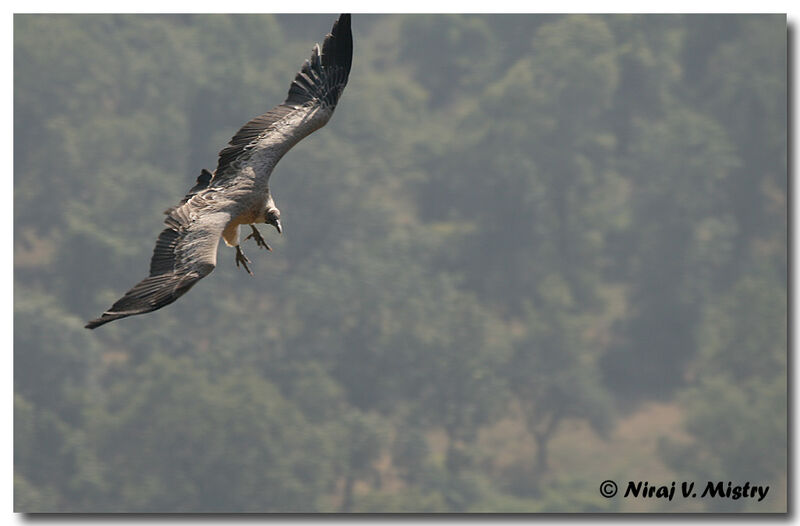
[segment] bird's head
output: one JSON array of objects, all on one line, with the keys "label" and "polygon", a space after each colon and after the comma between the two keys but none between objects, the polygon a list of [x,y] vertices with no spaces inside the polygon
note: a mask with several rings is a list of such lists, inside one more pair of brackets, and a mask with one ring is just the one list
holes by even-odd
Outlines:
[{"label": "bird's head", "polygon": [[280,210],[275,207],[269,207],[266,212],[265,219],[265,223],[270,224],[275,227],[279,234],[283,233],[282,232],[282,225],[280,219]]}]

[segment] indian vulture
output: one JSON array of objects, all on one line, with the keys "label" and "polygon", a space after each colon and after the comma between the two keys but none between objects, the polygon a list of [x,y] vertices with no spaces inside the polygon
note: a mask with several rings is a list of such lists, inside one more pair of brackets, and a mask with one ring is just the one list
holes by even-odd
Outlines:
[{"label": "indian vulture", "polygon": [[278,161],[298,142],[328,122],[346,85],[351,67],[353,50],[350,15],[341,15],[325,38],[322,47],[316,45],[291,84],[286,100],[268,112],[245,123],[220,153],[214,174],[203,169],[195,185],[178,205],[167,210],[166,227],[158,236],[150,265],[149,276],[137,284],[98,318],[87,323],[86,328],[93,329],[111,321],[156,310],[175,301],[215,268],[219,237],[236,250],[234,261],[252,275],[248,265],[249,261],[240,248],[239,225],[248,225],[252,231],[245,239],[254,238],[258,246],[270,249],[255,226],[258,222],[270,224],[281,234],[282,228],[279,211],[270,192],[269,178]]}]

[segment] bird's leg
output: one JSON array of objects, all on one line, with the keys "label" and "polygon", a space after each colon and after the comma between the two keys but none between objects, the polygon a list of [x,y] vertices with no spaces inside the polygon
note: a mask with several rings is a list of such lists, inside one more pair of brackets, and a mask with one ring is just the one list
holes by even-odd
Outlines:
[{"label": "bird's leg", "polygon": [[271,252],[271,248],[266,242],[260,233],[254,225],[250,224],[252,231],[252,233],[245,238],[245,242],[248,239],[253,238],[259,247],[264,248]]},{"label": "bird's leg", "polygon": [[255,274],[249,269],[248,264],[250,261],[244,254],[241,249],[239,245],[236,245],[236,254],[235,259],[237,267],[239,267],[241,262],[241,264],[248,273],[252,276]]}]

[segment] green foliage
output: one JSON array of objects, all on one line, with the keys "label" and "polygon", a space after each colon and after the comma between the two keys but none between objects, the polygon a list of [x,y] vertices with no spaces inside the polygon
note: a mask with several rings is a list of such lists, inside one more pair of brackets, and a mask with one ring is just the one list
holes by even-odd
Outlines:
[{"label": "green foliage", "polygon": [[[605,436],[612,427],[614,409],[610,394],[603,385],[597,367],[597,356],[593,355],[587,333],[591,330],[590,315],[580,313],[565,282],[557,276],[550,276],[540,284],[542,303],[535,308],[529,308],[525,323],[528,331],[526,337],[517,343],[513,357],[509,360],[507,376],[511,382],[511,391],[517,399],[527,427],[536,440],[536,473],[541,478],[549,469],[548,446],[559,426],[565,419],[576,418],[585,419],[596,432]],[[539,481],[532,480],[535,489]]]},{"label": "green foliage", "polygon": [[[283,213],[284,236],[267,231],[272,253],[246,244],[256,279],[237,271],[231,251],[220,246],[217,270],[173,306],[88,332],[82,326],[145,274],[163,210],[178,200],[243,122],[281,102],[302,59],[330,26],[330,15],[16,15],[14,28],[15,506],[18,511],[249,511],[490,512],[625,511],[627,502],[599,497],[596,477],[623,477],[629,465],[615,439],[636,443],[646,433],[629,420],[642,403],[658,398],[683,417],[683,436],[638,449],[634,458],[658,458],[668,476],[762,479],[786,487],[786,19],[776,16],[356,15],[355,54],[349,85],[330,124],[296,146],[277,167],[270,186]],[[591,447],[604,451],[588,471],[572,447]],[[747,509],[780,509],[780,499]]]},{"label": "green foliage", "polygon": [[[724,181],[739,163],[724,130],[711,119],[686,110],[670,112],[662,120],[637,124],[638,138],[633,140],[624,166],[633,184],[633,220],[637,227],[628,234],[630,243],[637,247],[630,261],[632,300],[637,312],[626,321],[626,341],[609,355],[604,364],[609,377],[630,392],[647,391],[669,393],[682,383],[682,371],[695,349],[693,330],[700,309],[732,256],[732,240],[736,226],[725,204]],[[647,340],[652,342],[644,349],[640,342]]]},{"label": "green foliage", "polygon": [[324,439],[324,429],[309,423],[291,402],[284,399],[275,387],[251,371],[242,370],[215,380],[204,371],[198,370],[188,358],[173,359],[163,355],[156,355],[111,388],[102,409],[93,421],[92,435],[99,439],[96,446],[105,460],[109,481],[105,491],[122,496],[122,504],[108,506],[105,511],[185,510],[194,512],[273,511],[316,510],[318,497],[330,482],[334,468],[330,442]]},{"label": "green foliage", "polygon": [[[688,389],[681,395],[689,410],[686,417],[686,429],[699,440],[695,443],[687,445],[666,441],[663,446],[668,459],[682,472],[703,480],[759,480],[761,484],[771,482],[774,489],[786,475],[787,449],[786,291],[766,278],[743,278],[716,304],[708,307],[700,328],[700,349],[691,372],[694,379]],[[740,509],[747,504],[746,500],[734,502],[712,502],[708,508],[717,511]]]}]

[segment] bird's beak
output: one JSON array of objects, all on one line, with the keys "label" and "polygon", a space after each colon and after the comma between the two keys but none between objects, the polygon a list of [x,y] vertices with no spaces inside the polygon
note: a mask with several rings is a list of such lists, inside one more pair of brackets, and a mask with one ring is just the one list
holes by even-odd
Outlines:
[{"label": "bird's beak", "polygon": [[282,234],[282,225],[279,219],[277,219],[274,225],[279,234]]}]

